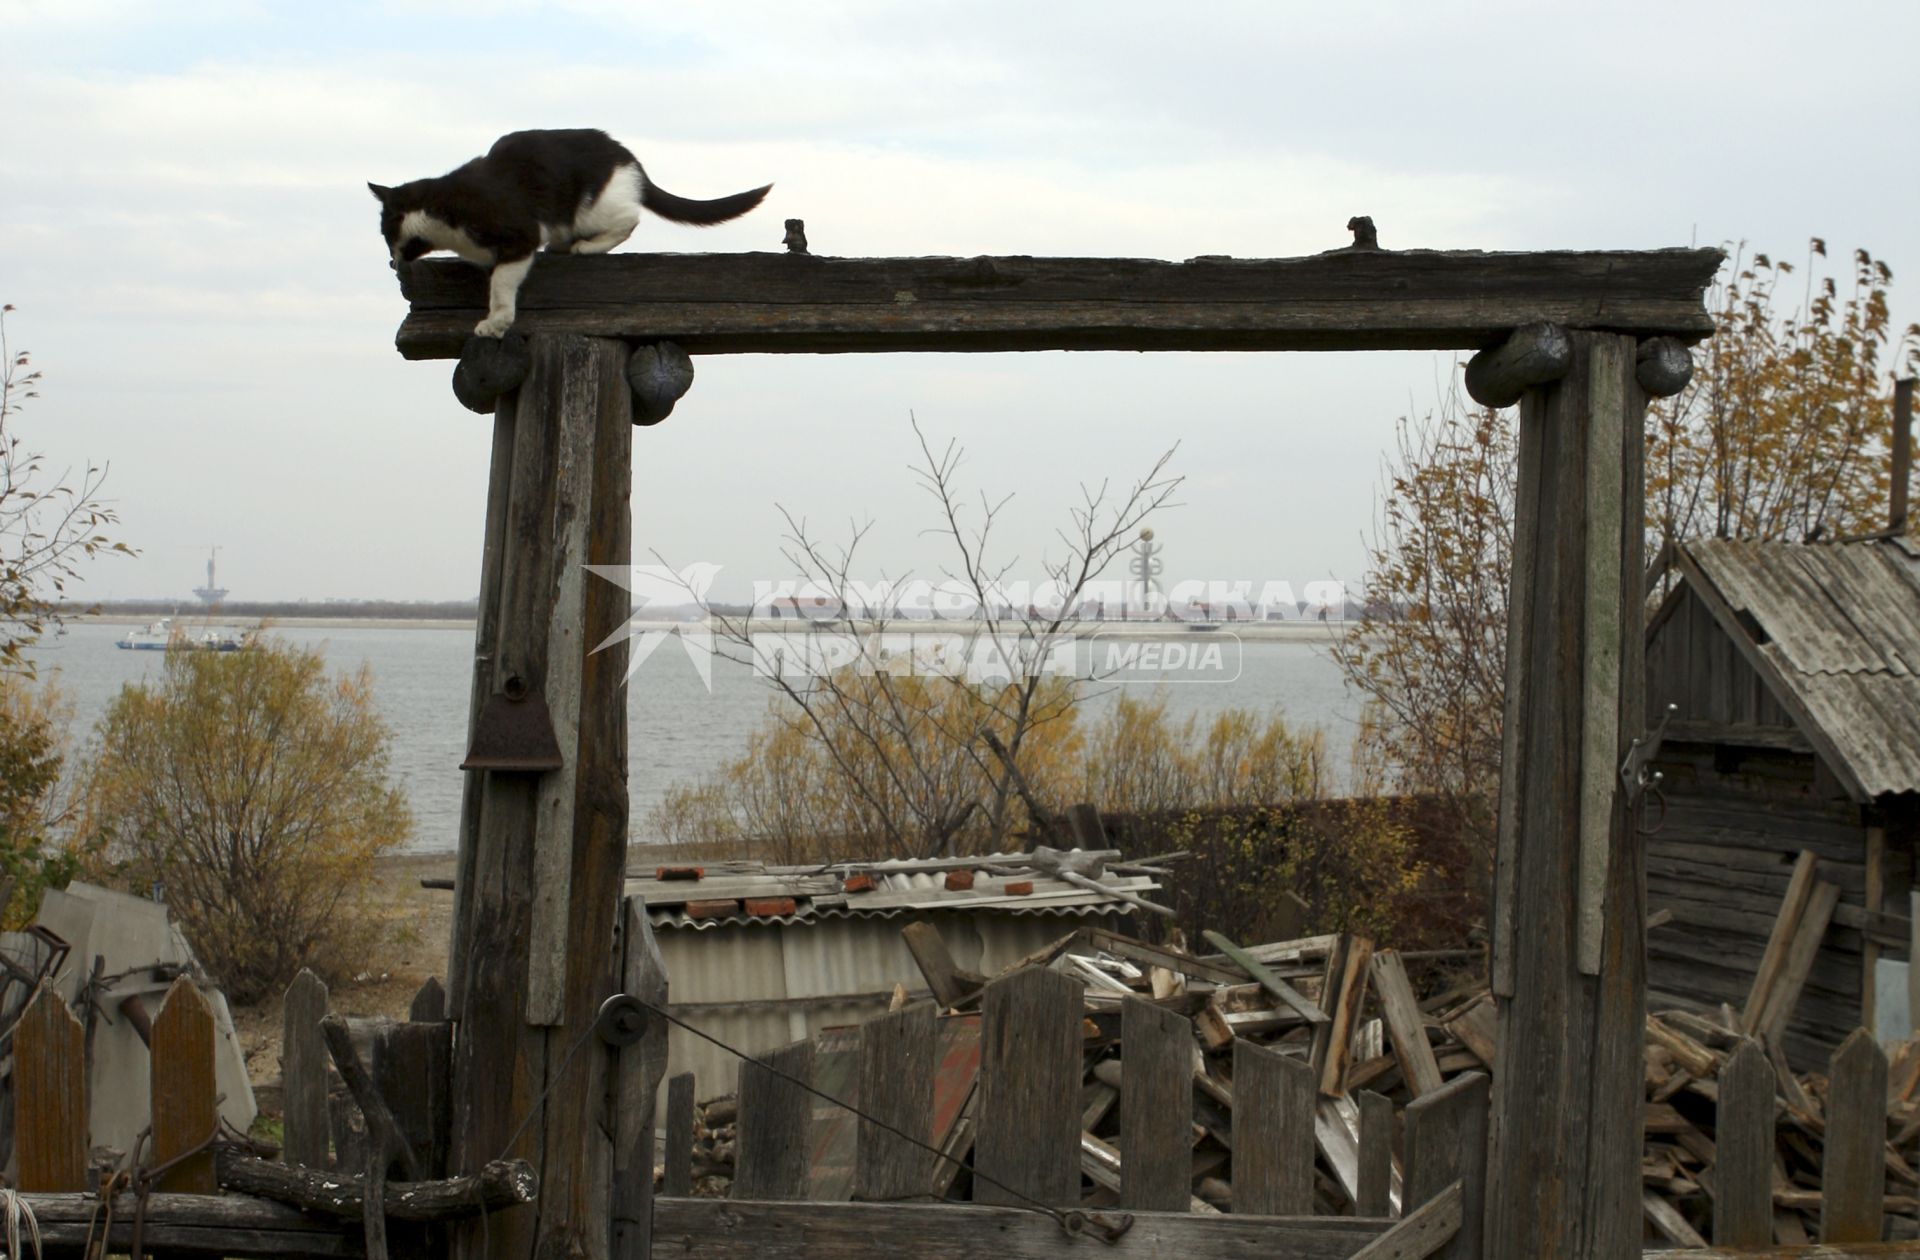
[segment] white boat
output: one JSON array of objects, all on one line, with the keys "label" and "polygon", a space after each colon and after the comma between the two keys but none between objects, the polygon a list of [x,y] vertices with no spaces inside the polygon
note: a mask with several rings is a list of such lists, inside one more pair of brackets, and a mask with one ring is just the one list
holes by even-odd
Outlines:
[{"label": "white boat", "polygon": [[251,638],[251,632],[229,627],[204,627],[194,632],[174,625],[171,617],[161,619],[141,629],[131,631],[115,643],[118,648],[128,650],[166,650],[176,648],[185,650],[236,651],[246,646]]}]

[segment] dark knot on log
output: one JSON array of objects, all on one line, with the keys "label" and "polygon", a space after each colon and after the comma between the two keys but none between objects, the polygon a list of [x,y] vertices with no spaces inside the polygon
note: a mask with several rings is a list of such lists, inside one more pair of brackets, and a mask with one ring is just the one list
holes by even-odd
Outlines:
[{"label": "dark knot on log", "polygon": [[664,341],[639,347],[629,360],[625,374],[634,395],[633,424],[650,427],[666,419],[679,399],[690,389],[694,376],[692,361],[687,352],[675,343]]},{"label": "dark knot on log", "polygon": [[468,336],[452,377],[452,387],[457,400],[468,409],[481,414],[493,413],[499,397],[523,384],[531,365],[531,353],[526,335],[511,328],[502,338]]},{"label": "dark knot on log", "polygon": [[1527,389],[1561,379],[1572,363],[1572,342],[1565,330],[1554,324],[1542,322],[1519,326],[1501,346],[1480,351],[1469,361],[1465,373],[1465,385],[1472,399],[1486,407],[1501,408],[1513,405]]},{"label": "dark knot on log", "polygon": [[808,244],[804,229],[804,220],[796,218],[785,220],[785,234],[783,242],[790,253],[808,254]]},{"label": "dark knot on log", "polygon": [[1370,216],[1354,216],[1349,219],[1346,226],[1354,234],[1354,240],[1347,248],[1355,250],[1379,250],[1377,231]]}]

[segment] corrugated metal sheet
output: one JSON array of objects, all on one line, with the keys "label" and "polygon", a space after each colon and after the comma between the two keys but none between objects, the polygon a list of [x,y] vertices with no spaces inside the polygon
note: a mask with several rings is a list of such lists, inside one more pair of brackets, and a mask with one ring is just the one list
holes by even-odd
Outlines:
[{"label": "corrugated metal sheet", "polygon": [[1804,713],[1818,729],[1806,733],[1839,763],[1835,768],[1866,800],[1890,793],[1920,791],[1920,553],[1907,538],[1830,544],[1796,544],[1715,539],[1685,544],[1685,553],[1713,589],[1702,594],[1725,604],[1759,654],[1774,667],[1789,694],[1781,698]]}]

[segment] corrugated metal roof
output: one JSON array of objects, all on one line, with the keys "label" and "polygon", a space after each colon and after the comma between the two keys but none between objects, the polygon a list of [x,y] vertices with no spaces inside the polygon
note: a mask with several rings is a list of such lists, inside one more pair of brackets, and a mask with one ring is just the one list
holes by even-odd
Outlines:
[{"label": "corrugated metal roof", "polygon": [[[1150,875],[1107,872],[1094,877],[1107,893],[1026,869],[1030,855],[1001,853],[960,859],[896,860],[840,863],[829,867],[782,867],[750,862],[731,862],[703,867],[699,878],[662,877],[674,868],[629,873],[625,893],[642,898],[655,928],[708,928],[749,923],[797,924],[837,918],[895,918],[930,910],[1064,917],[1133,912],[1120,893],[1142,896],[1160,886]],[[792,898],[791,913],[747,913],[749,900]],[[947,888],[947,874],[958,869],[972,874],[971,888]],[[729,913],[711,904],[690,915],[688,903],[732,901],[738,907]],[[863,875],[871,877],[872,889],[848,891],[849,881]],[[1028,893],[1008,892],[1009,885],[1031,884]]]},{"label": "corrugated metal roof", "polygon": [[1722,603],[1787,693],[1780,698],[1818,728],[1805,733],[1838,763],[1834,769],[1868,800],[1889,793],[1920,791],[1920,551],[1906,538],[1827,544],[1796,544],[1710,538],[1686,544],[1682,550],[1712,588],[1702,595]]}]

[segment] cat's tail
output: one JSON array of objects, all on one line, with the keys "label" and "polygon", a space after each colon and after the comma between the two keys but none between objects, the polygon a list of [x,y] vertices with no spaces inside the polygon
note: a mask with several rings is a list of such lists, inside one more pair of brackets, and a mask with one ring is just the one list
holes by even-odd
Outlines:
[{"label": "cat's tail", "polygon": [[696,200],[681,197],[668,192],[648,180],[643,172],[641,200],[646,209],[670,221],[697,226],[710,226],[726,222],[743,215],[759,205],[771,188],[771,184],[756,189],[712,200]]}]

